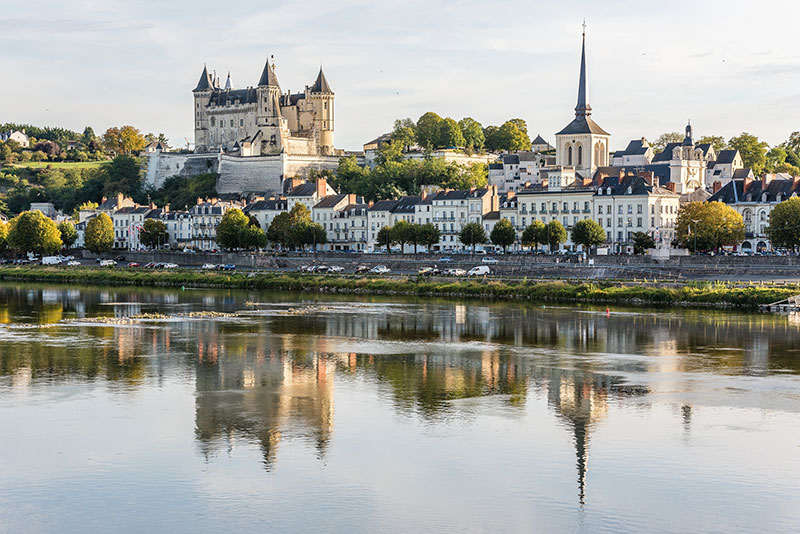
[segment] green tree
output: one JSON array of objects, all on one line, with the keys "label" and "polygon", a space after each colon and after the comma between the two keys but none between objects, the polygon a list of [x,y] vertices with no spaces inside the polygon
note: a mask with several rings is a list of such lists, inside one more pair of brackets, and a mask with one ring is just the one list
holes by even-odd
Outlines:
[{"label": "green tree", "polygon": [[439,131],[437,145],[438,147],[449,148],[457,148],[465,146],[465,140],[458,123],[453,118],[447,117],[439,123]]},{"label": "green tree", "polygon": [[557,251],[559,247],[559,245],[567,241],[567,231],[559,221],[554,219],[554,220],[547,224],[545,228],[546,240],[550,248],[551,253]]},{"label": "green tree", "polygon": [[779,169],[783,168],[788,155],[786,150],[779,146],[775,146],[766,153],[765,171],[770,173],[781,172]]},{"label": "green tree", "polygon": [[426,223],[419,226],[417,240],[427,248],[429,253],[433,247],[438,244],[441,238],[441,233],[438,227],[437,227],[432,223]]},{"label": "green tree", "polygon": [[277,245],[281,248],[287,248],[291,246],[291,236],[292,216],[287,212],[282,212],[275,216],[270,224],[266,234],[267,238],[273,245]]},{"label": "green tree", "polygon": [[431,112],[427,112],[418,119],[416,126],[416,135],[417,143],[422,147],[426,149],[431,149],[436,147],[440,133],[440,125],[443,119],[435,113]]},{"label": "green tree", "polygon": [[241,237],[242,233],[249,225],[249,218],[238,208],[226,210],[216,230],[216,241],[222,247],[228,249],[235,249],[242,248]]},{"label": "green tree", "polygon": [[695,142],[698,144],[711,144],[714,150],[718,154],[722,150],[729,148],[727,144],[722,136],[704,136]]},{"label": "green tree", "polygon": [[732,149],[738,150],[742,158],[744,166],[752,169],[755,176],[760,176],[764,171],[767,161],[766,157],[768,146],[767,142],[759,141],[758,137],[752,135],[746,132],[744,132],[738,136],[734,137],[729,140],[729,144]]},{"label": "green tree", "polygon": [[495,224],[491,232],[490,237],[491,242],[495,245],[503,248],[504,254],[508,246],[512,245],[516,240],[517,234],[515,229],[509,220],[505,218],[503,218]]},{"label": "green tree", "polygon": [[317,246],[327,243],[327,234],[325,230],[320,224],[304,220],[292,226],[292,241],[294,245],[304,249],[306,246],[311,245],[315,250]]},{"label": "green tree", "polygon": [[250,224],[241,231],[239,238],[241,247],[248,249],[261,249],[266,247],[268,239],[266,233],[258,226],[251,221]]},{"label": "green tree", "polygon": [[707,250],[716,249],[725,245],[736,245],[742,242],[745,236],[745,228],[741,215],[729,206],[721,202],[690,202],[681,207],[676,218],[676,239],[681,246],[688,248],[695,249],[695,242],[697,250]]},{"label": "green tree", "polygon": [[531,146],[531,142],[524,125],[524,121],[520,119],[512,119],[504,123],[499,129],[497,133],[499,146],[499,149],[511,151],[517,151],[530,150]]},{"label": "green tree", "polygon": [[139,240],[141,244],[148,248],[155,248],[168,243],[168,236],[166,224],[161,220],[149,218],[145,220],[141,230],[139,232]]},{"label": "green tree", "polygon": [[484,137],[484,147],[491,151],[498,151],[502,150],[500,137],[499,132],[499,127],[492,125],[486,127],[483,131]]},{"label": "green tree", "polygon": [[527,227],[526,227],[522,234],[521,239],[523,245],[538,248],[538,245],[547,242],[546,233],[546,225],[541,221],[535,220]]},{"label": "green tree", "polygon": [[380,246],[385,246],[388,255],[391,251],[391,245],[395,242],[394,239],[392,230],[390,227],[384,226],[378,232],[376,239],[376,244]]},{"label": "green tree", "polygon": [[397,119],[394,124],[393,130],[391,134],[391,140],[399,145],[403,151],[409,151],[412,145],[414,145],[416,138],[415,130],[416,126],[414,122],[409,118],[404,119]]},{"label": "green tree", "polygon": [[655,153],[659,153],[664,151],[668,143],[681,143],[684,139],[684,135],[678,132],[667,132],[662,134],[653,142],[652,146]]},{"label": "green tree", "polygon": [[482,125],[471,117],[467,117],[460,120],[458,124],[464,139],[465,147],[469,150],[474,151],[478,151],[482,149],[484,145],[485,139]]},{"label": "green tree", "polygon": [[62,242],[65,248],[70,248],[74,244],[77,239],[78,235],[75,229],[73,224],[69,221],[64,221],[59,223],[57,227],[59,231]]},{"label": "green tree", "polygon": [[654,238],[649,234],[645,232],[635,232],[630,236],[633,242],[633,246],[634,254],[644,254],[647,249],[655,248],[656,244]]},{"label": "green tree", "polygon": [[794,197],[779,203],[769,214],[769,226],[767,229],[767,233],[774,247],[794,249],[800,245],[800,198]]},{"label": "green tree", "polygon": [[57,225],[50,219],[38,211],[26,211],[11,220],[7,239],[10,247],[20,253],[31,252],[41,254],[51,254],[57,252],[63,245]]},{"label": "green tree", "polygon": [[0,252],[5,252],[8,247],[8,240],[9,224],[4,222],[0,219]]},{"label": "green tree", "polygon": [[86,227],[84,238],[84,244],[87,249],[96,254],[100,254],[109,251],[113,247],[114,241],[114,231],[112,219],[105,213],[101,213],[88,220]]},{"label": "green tree", "polygon": [[466,246],[472,248],[472,253],[474,254],[476,244],[481,244],[487,241],[486,233],[482,225],[476,222],[472,222],[465,225],[459,234],[459,241]]},{"label": "green tree", "polygon": [[391,232],[393,237],[393,241],[397,243],[401,246],[401,253],[404,252],[405,245],[414,242],[416,238],[416,231],[415,227],[412,223],[402,220],[396,223],[391,229]]},{"label": "green tree", "polygon": [[574,244],[581,245],[586,250],[604,243],[606,239],[606,233],[600,225],[594,219],[585,219],[578,222],[572,227],[571,237]]}]

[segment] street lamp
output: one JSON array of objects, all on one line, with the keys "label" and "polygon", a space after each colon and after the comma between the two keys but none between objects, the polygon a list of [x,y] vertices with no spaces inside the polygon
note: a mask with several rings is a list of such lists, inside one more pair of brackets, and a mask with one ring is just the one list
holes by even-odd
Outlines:
[{"label": "street lamp", "polygon": [[697,250],[697,226],[700,221],[700,220],[693,219],[691,220],[694,224],[694,253],[696,256]]}]

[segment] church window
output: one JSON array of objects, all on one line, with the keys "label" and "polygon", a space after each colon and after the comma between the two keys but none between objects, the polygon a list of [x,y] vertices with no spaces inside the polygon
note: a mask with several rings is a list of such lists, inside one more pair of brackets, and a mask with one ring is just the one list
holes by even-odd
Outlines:
[{"label": "church window", "polygon": [[568,149],[568,162],[567,164],[571,166],[573,161],[573,150],[571,146]]},{"label": "church window", "polygon": [[212,117],[210,121],[211,125],[211,126],[215,126],[216,121],[215,118],[216,117]]},{"label": "church window", "polygon": [[582,146],[579,146],[578,149],[578,166],[582,166],[583,162],[582,150]]}]

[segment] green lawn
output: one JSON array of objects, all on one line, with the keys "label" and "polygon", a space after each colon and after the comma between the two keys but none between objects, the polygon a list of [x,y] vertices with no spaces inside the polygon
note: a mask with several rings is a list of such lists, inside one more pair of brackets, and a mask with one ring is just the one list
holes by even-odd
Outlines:
[{"label": "green lawn", "polygon": [[52,168],[67,169],[73,169],[94,168],[99,167],[108,163],[108,161],[76,162],[34,162],[22,162],[14,164],[12,166],[37,169],[46,168],[50,165]]}]

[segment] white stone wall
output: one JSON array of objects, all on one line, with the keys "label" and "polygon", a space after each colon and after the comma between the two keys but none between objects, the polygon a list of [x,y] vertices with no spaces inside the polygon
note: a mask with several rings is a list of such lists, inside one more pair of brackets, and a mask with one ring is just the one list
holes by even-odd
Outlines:
[{"label": "white stone wall", "polygon": [[282,193],[282,182],[283,181],[286,155],[251,157],[244,158],[220,155],[219,174],[216,187],[218,194],[250,192],[263,192]]},{"label": "white stone wall", "polygon": [[217,172],[219,159],[218,154],[189,154],[158,152],[148,154],[146,165],[145,182],[157,189],[162,186],[166,178],[177,175],[184,176],[189,176],[213,172]]}]

